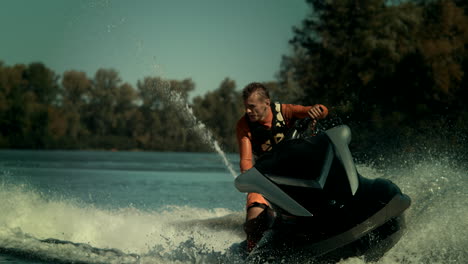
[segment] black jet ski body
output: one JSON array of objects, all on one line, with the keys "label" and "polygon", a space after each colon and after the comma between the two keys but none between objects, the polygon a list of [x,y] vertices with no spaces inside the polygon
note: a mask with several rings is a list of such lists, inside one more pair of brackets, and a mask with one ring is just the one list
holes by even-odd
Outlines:
[{"label": "black jet ski body", "polygon": [[400,188],[388,179],[368,179],[358,173],[348,146],[351,139],[349,126],[341,125],[311,136],[294,136],[277,145],[273,151],[259,158],[253,168],[238,176],[235,182],[236,188],[242,192],[254,192],[262,194],[271,205],[265,212],[269,228],[248,258],[252,260],[281,259],[292,262],[303,262],[305,257],[316,262],[321,260],[328,262],[354,256],[364,256],[369,260],[377,260],[399,240],[404,230],[404,212],[410,205],[411,199],[401,192]]}]

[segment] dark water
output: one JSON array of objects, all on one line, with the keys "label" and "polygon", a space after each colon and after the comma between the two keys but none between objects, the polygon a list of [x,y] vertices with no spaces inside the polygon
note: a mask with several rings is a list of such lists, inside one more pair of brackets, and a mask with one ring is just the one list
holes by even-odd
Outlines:
[{"label": "dark water", "polygon": [[[233,177],[217,154],[207,153],[108,152],[60,151],[0,151],[0,263],[241,263],[241,258],[229,249],[243,240],[244,236],[241,226],[244,216],[243,210],[245,195],[237,192],[233,185]],[[432,159],[427,155],[424,160],[406,159],[404,163],[387,170],[376,170],[371,166],[362,164],[357,168],[361,174],[369,178],[382,177],[391,179],[413,198],[413,203],[407,214],[408,229],[401,241],[381,259],[378,263],[463,263],[467,260],[468,200],[468,173],[451,160]],[[360,258],[342,260],[342,263],[364,263]],[[227,155],[229,161],[237,167],[237,155]]]}]

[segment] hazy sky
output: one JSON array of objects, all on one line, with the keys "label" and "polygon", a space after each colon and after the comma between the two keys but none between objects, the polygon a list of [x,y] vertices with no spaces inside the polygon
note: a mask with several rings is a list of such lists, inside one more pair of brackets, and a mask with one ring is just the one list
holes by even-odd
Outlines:
[{"label": "hazy sky", "polygon": [[310,10],[304,0],[127,0],[0,0],[0,60],[10,66],[20,63],[42,62],[58,74],[62,75],[64,71],[73,69],[86,72],[91,79],[98,68],[113,68],[119,72],[122,80],[136,86],[136,82],[147,76],[157,76],[167,79],[177,79],[192,78],[196,85],[195,96],[216,89],[224,78],[228,77],[236,81],[238,90],[251,81],[267,81],[274,80],[279,68],[282,55],[290,54],[290,47],[287,42],[292,36],[292,26],[300,24]]}]

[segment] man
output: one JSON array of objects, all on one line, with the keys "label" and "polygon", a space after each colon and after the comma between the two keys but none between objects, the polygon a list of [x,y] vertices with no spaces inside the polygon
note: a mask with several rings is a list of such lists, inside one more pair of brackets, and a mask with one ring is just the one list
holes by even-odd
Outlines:
[{"label": "man", "polygon": [[[243,98],[246,114],[238,121],[236,129],[237,138],[239,146],[240,160],[240,169],[242,173],[253,167],[254,159],[269,151],[278,143],[283,139],[288,129],[293,126],[295,120],[304,118],[308,116],[313,119],[315,124],[317,119],[321,119],[327,116],[328,111],[325,106],[317,104],[313,106],[306,106],[287,104],[271,103],[269,94],[265,86],[260,83],[255,82],[247,85],[243,90]],[[255,193],[249,193],[247,196],[247,202],[246,206],[247,212],[244,228],[247,235],[247,249],[251,252],[267,227],[263,224],[264,209],[268,207],[268,203],[261,194]]]}]

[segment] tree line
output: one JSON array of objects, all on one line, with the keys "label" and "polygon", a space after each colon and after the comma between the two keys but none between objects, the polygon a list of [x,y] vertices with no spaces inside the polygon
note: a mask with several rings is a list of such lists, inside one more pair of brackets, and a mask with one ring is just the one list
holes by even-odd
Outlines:
[{"label": "tree line", "polygon": [[[468,122],[468,51],[468,3],[460,0],[415,1],[355,0],[306,0],[311,10],[300,26],[293,28],[294,37],[290,40],[291,52],[283,56],[276,80],[265,83],[270,89],[273,99],[283,102],[309,105],[321,102],[330,108],[330,118],[351,125],[353,131],[352,148],[358,152],[379,151],[383,148],[394,151],[416,151],[416,141],[432,144],[450,142],[444,145],[467,146]],[[189,95],[197,88],[190,78],[179,80],[167,80],[160,77],[145,77],[137,82],[136,87],[122,81],[116,69],[99,69],[92,78],[80,71],[72,70],[58,75],[41,63],[21,64],[10,66],[0,63],[0,148],[62,149],[132,149],[166,151],[210,151],[210,146],[195,130],[209,130],[225,151],[236,152],[235,123],[243,114],[240,87],[236,87],[235,81],[226,77],[215,90],[189,100]],[[197,118],[198,124],[187,119],[187,114]]]},{"label": "tree line", "polygon": [[[129,84],[122,81],[115,69],[99,69],[91,79],[84,72],[73,70],[67,71],[60,77],[42,63],[32,63],[28,65],[19,64],[12,66],[0,65],[0,148],[52,149],[106,149],[176,151],[210,151],[210,145],[194,132],[196,122],[189,125],[187,119],[180,111],[192,111],[199,124],[207,123],[213,131],[221,145],[231,151],[235,145],[231,137],[220,137],[230,133],[226,130],[233,129],[234,115],[240,116],[241,109],[233,81],[226,79],[217,90],[202,97],[195,97],[194,104],[184,108],[180,106],[187,106],[189,93],[195,89],[195,84],[191,79],[177,80],[166,80],[160,77],[147,77],[138,81],[136,89]],[[220,100],[230,105],[221,105]],[[227,127],[214,127],[221,125]]]},{"label": "tree line", "polygon": [[292,101],[308,104],[318,101],[333,107],[333,112],[353,128],[353,148],[358,151],[368,152],[372,150],[379,152],[385,149],[397,154],[406,151],[414,152],[432,146],[448,149],[461,145],[467,154],[468,116],[468,22],[468,2],[461,0],[399,1],[371,0],[306,0],[311,10],[300,26],[294,27],[294,37],[289,41],[293,49],[292,54],[284,56],[278,78],[279,85]]}]

